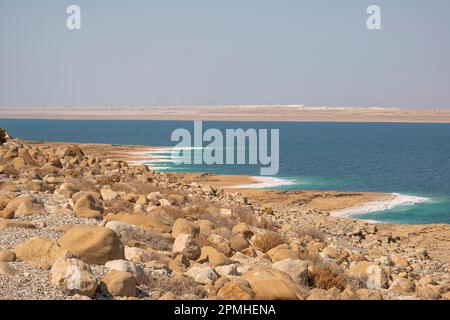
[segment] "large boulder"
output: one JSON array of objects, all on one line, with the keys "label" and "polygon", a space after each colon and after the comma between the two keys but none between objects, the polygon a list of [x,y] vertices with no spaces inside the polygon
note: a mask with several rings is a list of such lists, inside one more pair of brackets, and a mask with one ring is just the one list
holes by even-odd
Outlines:
[{"label": "large boulder", "polygon": [[73,210],[78,216],[83,217],[90,218],[101,219],[104,210],[102,204],[94,195],[87,193],[80,195],[76,201],[74,205]]},{"label": "large boulder", "polygon": [[101,282],[102,289],[112,296],[116,296],[133,297],[136,295],[136,279],[131,273],[119,271],[114,271],[114,270],[107,273],[102,279],[102,284]]},{"label": "large boulder", "polygon": [[14,211],[14,217],[23,217],[33,215],[42,215],[47,213],[43,204],[38,200],[34,198],[27,194],[25,194],[17,197],[9,201],[9,202],[5,209],[7,208]]},{"label": "large boulder", "polygon": [[16,256],[16,261],[26,261],[35,266],[44,269],[50,269],[56,260],[61,257],[73,257],[72,253],[65,249],[60,247],[52,241],[38,237],[34,237],[29,240],[23,243],[16,246],[13,250]]},{"label": "large boulder", "polygon": [[171,227],[167,224],[157,217],[150,215],[142,215],[122,214],[110,215],[105,216],[106,221],[119,221],[138,226],[143,228],[149,230],[155,231],[161,233],[171,233]]},{"label": "large boulder", "polygon": [[53,265],[51,269],[51,284],[59,288],[65,293],[69,295],[73,295],[77,294],[90,297],[93,296],[98,286],[98,282],[92,273],[90,267],[82,261],[78,259],[58,258]]},{"label": "large boulder", "polygon": [[256,299],[265,300],[297,300],[303,298],[303,293],[300,287],[294,283],[289,275],[281,271],[271,268],[263,266],[257,266],[249,272],[242,276],[243,279],[248,281],[254,293]]},{"label": "large boulder", "polygon": [[172,249],[172,253],[175,254],[182,254],[187,258],[191,260],[195,260],[200,257],[201,251],[201,249],[197,242],[193,237],[191,234],[180,233],[176,238],[173,245]]},{"label": "large boulder", "polygon": [[117,234],[109,228],[103,227],[98,227],[86,225],[77,225],[68,230],[58,241],[58,242],[61,247],[74,253],[83,261],[90,264],[104,264],[110,260],[125,259],[124,251],[124,247]]}]

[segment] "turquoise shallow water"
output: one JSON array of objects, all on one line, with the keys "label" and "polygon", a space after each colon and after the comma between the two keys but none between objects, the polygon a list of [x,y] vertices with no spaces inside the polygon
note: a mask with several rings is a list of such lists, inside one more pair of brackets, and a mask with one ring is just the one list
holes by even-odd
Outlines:
[{"label": "turquoise shallow water", "polygon": [[[205,129],[212,127],[222,130],[226,128],[280,128],[280,169],[277,178],[296,180],[295,184],[277,187],[281,189],[309,189],[388,192],[429,198],[429,201],[411,205],[402,205],[386,210],[357,215],[361,218],[394,223],[450,223],[450,124],[344,123],[316,123],[204,122]],[[171,131],[177,128],[192,129],[194,123],[179,121],[74,121],[52,120],[0,120],[0,127],[4,127],[13,135],[29,140],[71,141],[82,142],[163,146],[172,146],[176,143],[170,141]],[[165,168],[170,171],[195,171],[234,174],[259,175],[259,167],[252,165],[223,165],[217,166],[191,165],[175,166],[170,163],[162,163],[157,165]]]}]

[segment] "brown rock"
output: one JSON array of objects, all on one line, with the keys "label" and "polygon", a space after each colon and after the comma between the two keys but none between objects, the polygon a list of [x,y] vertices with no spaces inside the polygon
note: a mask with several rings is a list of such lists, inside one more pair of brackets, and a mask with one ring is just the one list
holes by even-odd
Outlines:
[{"label": "brown rock", "polygon": [[14,252],[14,251],[6,249],[1,251],[0,252],[0,261],[7,262],[12,262],[16,260],[16,256]]},{"label": "brown rock", "polygon": [[247,224],[243,223],[239,223],[232,228],[232,233],[234,234],[238,233],[241,234],[248,239],[252,237],[254,233],[253,232]]},{"label": "brown rock", "polygon": [[180,233],[176,238],[173,245],[172,250],[172,254],[183,254],[187,258],[191,260],[195,260],[200,257],[201,252],[202,252],[198,243],[191,234]]},{"label": "brown rock", "polygon": [[90,267],[82,261],[78,259],[58,258],[54,263],[51,269],[51,283],[62,290],[69,295],[74,295],[78,294],[84,296],[92,297],[94,294],[98,286],[97,280],[92,273]]},{"label": "brown rock", "polygon": [[172,228],[172,234],[175,238],[180,233],[190,234],[194,236],[194,237],[198,235],[200,230],[200,228],[193,222],[183,218],[178,218],[175,222]]},{"label": "brown rock", "polygon": [[76,200],[73,210],[78,216],[82,217],[100,219],[102,218],[102,214],[104,210],[102,205],[100,201],[95,197],[91,194],[87,193],[82,195]]},{"label": "brown rock", "polygon": [[71,253],[67,250],[58,246],[57,244],[50,240],[45,239],[38,237],[34,237],[29,240],[23,243],[16,246],[13,250],[16,256],[17,261],[26,261],[33,265],[42,269],[50,269],[53,263],[60,257],[72,257]]},{"label": "brown rock", "polygon": [[233,282],[229,282],[220,288],[220,289],[217,294],[218,298],[224,300],[250,300],[254,299],[255,295],[255,293],[250,288],[245,286],[239,285]]},{"label": "brown rock", "polygon": [[408,267],[410,265],[408,261],[404,258],[400,256],[396,255],[395,255],[391,257],[392,262],[397,266],[406,267]]},{"label": "brown rock", "polygon": [[13,219],[15,214],[14,210],[10,208],[4,208],[2,212],[1,213],[1,217],[5,219]]},{"label": "brown rock", "polygon": [[15,157],[11,162],[12,166],[17,170],[19,170],[23,169],[26,165],[26,163],[24,159],[20,157]]},{"label": "brown rock", "polygon": [[186,272],[189,265],[189,259],[185,256],[182,254],[178,254],[174,259],[170,260],[168,267],[174,272],[181,273],[181,274]]},{"label": "brown rock", "polygon": [[288,245],[284,244],[283,244],[269,250],[267,253],[272,260],[274,262],[279,261],[290,258],[293,259],[297,259],[299,258],[298,254],[291,250]]},{"label": "brown rock", "polygon": [[0,195],[0,210],[2,210],[6,207],[9,202],[10,201],[14,198],[14,194],[12,193],[1,192]]},{"label": "brown rock", "polygon": [[233,235],[230,240],[230,247],[235,251],[240,251],[249,247],[249,243],[246,237],[241,233],[237,233]]},{"label": "brown rock", "polygon": [[29,194],[25,194],[17,197],[11,200],[8,204],[5,209],[8,208],[14,211],[16,217],[23,217],[31,215],[40,214],[47,214],[46,210],[42,203],[28,195]]},{"label": "brown rock", "polygon": [[72,228],[63,235],[58,241],[59,245],[63,248],[72,252],[85,262],[91,264],[105,264],[107,261],[121,259],[125,259],[124,251],[124,247],[116,233],[109,228],[101,227],[97,227],[86,225],[79,225]]},{"label": "brown rock", "polygon": [[31,229],[35,229],[36,227],[35,225],[30,222],[26,221],[22,221],[6,220],[0,220],[0,230],[2,230],[12,228],[18,228]]},{"label": "brown rock", "polygon": [[132,297],[136,296],[136,281],[132,274],[127,272],[115,271],[109,271],[102,279],[102,288],[112,296],[119,296]]},{"label": "brown rock", "polygon": [[200,229],[200,234],[207,235],[208,235],[215,229],[215,225],[212,221],[204,219],[201,219],[197,221],[197,223]]},{"label": "brown rock", "polygon": [[199,258],[198,257],[198,261],[202,261],[204,260],[208,262],[211,266],[214,267],[230,264],[231,262],[225,255],[215,248],[210,246],[205,246],[201,248],[201,254]]},{"label": "brown rock", "polygon": [[364,280],[367,278],[367,274],[366,271],[369,266],[373,265],[373,263],[368,261],[361,261],[350,267],[348,272],[349,274],[349,276],[360,279]]},{"label": "brown rock", "polygon": [[258,266],[241,277],[249,282],[254,293],[256,299],[269,300],[295,300],[302,299],[303,294],[301,288],[294,284],[289,275],[283,272],[263,266]]}]

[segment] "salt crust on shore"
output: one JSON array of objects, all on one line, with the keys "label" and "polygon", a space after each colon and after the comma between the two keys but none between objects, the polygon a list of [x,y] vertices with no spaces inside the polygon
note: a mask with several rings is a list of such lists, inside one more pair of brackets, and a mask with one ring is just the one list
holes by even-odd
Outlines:
[{"label": "salt crust on shore", "polygon": [[374,201],[363,203],[359,205],[331,212],[331,216],[336,217],[349,217],[353,215],[364,214],[382,211],[389,210],[397,206],[412,205],[428,201],[430,201],[430,198],[414,196],[398,194],[399,193],[392,193],[392,198],[386,200],[378,201]]}]

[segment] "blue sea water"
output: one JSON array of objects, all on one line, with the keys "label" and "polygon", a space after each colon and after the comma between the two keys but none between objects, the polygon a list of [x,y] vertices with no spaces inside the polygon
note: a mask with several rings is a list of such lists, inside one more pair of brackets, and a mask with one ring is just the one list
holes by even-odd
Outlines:
[{"label": "blue sea water", "polygon": [[[411,205],[401,205],[387,210],[356,215],[360,218],[392,223],[450,223],[450,124],[365,123],[313,123],[267,122],[203,122],[204,129],[215,127],[221,130],[241,128],[276,128],[280,130],[280,169],[277,177],[295,180],[294,184],[278,187],[282,189],[312,189],[354,191],[369,191],[395,193],[429,198],[429,201]],[[170,140],[172,131],[177,128],[193,129],[193,121],[158,121],[30,120],[0,120],[0,127],[5,128],[14,136],[29,140],[64,141],[88,143],[103,143],[127,145],[172,146],[176,144]],[[196,165],[175,166],[170,163],[160,163],[171,171],[195,171],[234,174],[259,175],[259,165],[218,165],[214,166]]]}]

